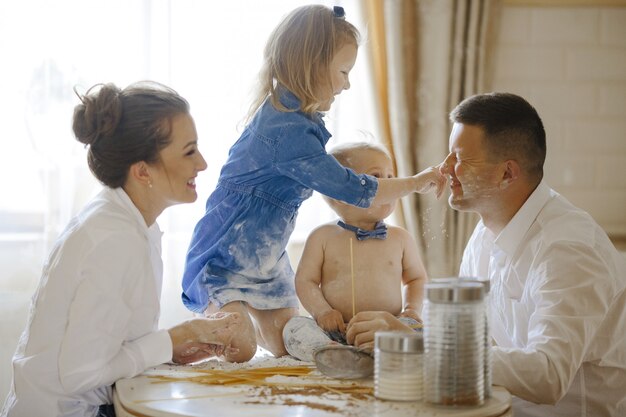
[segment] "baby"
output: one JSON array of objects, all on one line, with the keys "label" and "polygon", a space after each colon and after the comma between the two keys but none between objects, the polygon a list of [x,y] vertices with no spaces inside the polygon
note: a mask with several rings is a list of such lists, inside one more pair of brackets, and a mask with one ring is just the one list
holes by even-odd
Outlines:
[{"label": "baby", "polygon": [[[407,231],[399,227],[387,225],[382,221],[394,211],[396,203],[373,205],[369,208],[360,208],[326,197],[327,204],[341,217],[339,221],[325,224],[315,229],[308,238],[296,274],[295,281],[297,294],[303,306],[311,315],[315,321],[305,317],[293,317],[285,327],[283,333],[286,348],[290,355],[311,362],[316,349],[334,342],[345,343],[344,337],[346,325],[355,314],[361,311],[386,311],[403,319],[408,324],[419,327],[426,273],[415,241]],[[344,166],[359,174],[367,174],[380,178],[394,178],[394,168],[391,158],[385,149],[377,145],[359,142],[339,146],[329,152]]]}]

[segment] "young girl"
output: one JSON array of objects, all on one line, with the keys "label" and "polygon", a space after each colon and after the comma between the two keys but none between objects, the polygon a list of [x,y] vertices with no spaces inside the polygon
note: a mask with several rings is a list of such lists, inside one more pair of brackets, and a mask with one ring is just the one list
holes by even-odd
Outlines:
[{"label": "young girl", "polygon": [[217,187],[207,201],[206,213],[196,226],[189,249],[183,281],[183,301],[191,311],[209,313],[217,311],[238,312],[242,317],[241,330],[232,341],[232,346],[238,352],[225,354],[228,361],[247,361],[255,355],[257,343],[277,356],[287,354],[281,337],[284,324],[298,312],[293,273],[285,249],[295,224],[298,208],[314,191],[359,207],[393,201],[412,192],[427,192],[435,185],[440,194],[445,180],[434,167],[409,178],[380,179],[367,175],[358,175],[341,165],[324,150],[331,135],[325,128],[321,112],[329,110],[335,96],[350,87],[349,74],[356,60],[359,34],[356,28],[344,19],[343,8],[330,9],[319,4],[295,8],[272,32],[265,48],[259,95],[251,108],[252,118],[239,139],[230,150],[228,159],[221,172]]}]

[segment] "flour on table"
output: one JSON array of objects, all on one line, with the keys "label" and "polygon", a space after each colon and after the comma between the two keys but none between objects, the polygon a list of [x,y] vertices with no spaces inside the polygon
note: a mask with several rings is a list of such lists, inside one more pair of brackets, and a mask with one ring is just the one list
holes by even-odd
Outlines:
[{"label": "flour on table", "polygon": [[264,349],[258,348],[257,353],[250,361],[241,363],[232,363],[214,358],[205,361],[190,365],[165,364],[152,368],[152,370],[175,369],[188,369],[191,373],[195,370],[207,370],[211,369],[228,370],[235,370],[274,367],[291,367],[313,365],[312,363],[301,361],[290,356],[284,356],[276,359],[271,353]]}]

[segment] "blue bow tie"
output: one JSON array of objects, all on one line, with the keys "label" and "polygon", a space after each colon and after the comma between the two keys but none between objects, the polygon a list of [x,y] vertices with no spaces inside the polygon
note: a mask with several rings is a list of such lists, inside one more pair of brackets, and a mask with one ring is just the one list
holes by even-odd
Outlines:
[{"label": "blue bow tie", "polygon": [[372,238],[377,239],[386,239],[387,235],[387,228],[386,224],[382,221],[377,222],[375,226],[374,230],[365,230],[352,225],[347,224],[340,220],[337,223],[339,226],[347,230],[352,231],[356,234],[357,241],[364,240]]}]

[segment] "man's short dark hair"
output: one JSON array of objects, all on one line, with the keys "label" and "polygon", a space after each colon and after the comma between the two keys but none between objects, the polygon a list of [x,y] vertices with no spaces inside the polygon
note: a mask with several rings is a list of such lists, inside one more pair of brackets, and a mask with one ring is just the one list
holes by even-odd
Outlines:
[{"label": "man's short dark hair", "polygon": [[543,166],[546,154],[546,143],[545,132],[542,121],[534,107],[521,97],[510,93],[490,93],[471,96],[462,101],[449,115],[452,122],[481,127],[484,131],[487,150],[491,158],[497,161],[503,161],[509,159],[516,160],[520,166],[527,174],[530,179],[539,183],[543,176]]}]

